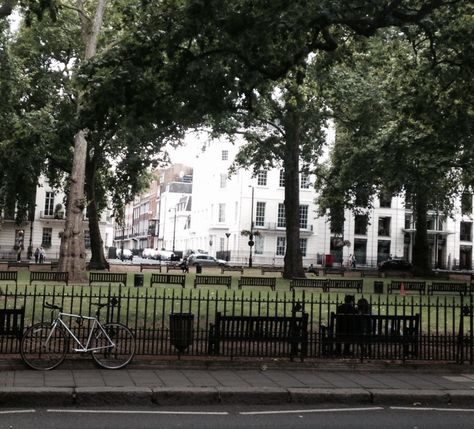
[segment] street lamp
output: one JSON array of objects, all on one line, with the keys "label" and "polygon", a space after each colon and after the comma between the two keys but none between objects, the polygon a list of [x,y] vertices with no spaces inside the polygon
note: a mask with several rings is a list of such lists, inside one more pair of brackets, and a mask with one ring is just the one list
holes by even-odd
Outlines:
[{"label": "street lamp", "polygon": [[169,211],[174,210],[174,211],[173,231],[172,248],[172,250],[173,254],[175,250],[175,246],[176,228],[177,210],[177,204],[175,207],[169,210]]},{"label": "street lamp", "polygon": [[251,196],[251,222],[249,239],[248,243],[249,247],[249,268],[252,268],[253,264],[252,257],[252,249],[254,245],[253,237],[254,239],[253,230],[254,224],[253,217],[254,197],[254,187],[250,185],[248,186],[251,187],[252,191]]},{"label": "street lamp", "polygon": [[226,260],[229,261],[229,238],[231,234],[232,233],[226,232],[225,234],[227,238],[227,243],[226,256]]}]

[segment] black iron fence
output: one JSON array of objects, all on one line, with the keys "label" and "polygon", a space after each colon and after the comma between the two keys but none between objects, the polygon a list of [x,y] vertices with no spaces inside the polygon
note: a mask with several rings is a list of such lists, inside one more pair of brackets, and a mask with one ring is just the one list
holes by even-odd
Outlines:
[{"label": "black iron fence", "polygon": [[[24,328],[36,322],[52,320],[52,312],[42,306],[47,302],[62,306],[65,312],[87,315],[95,314],[96,308],[94,304],[116,298],[118,305],[102,309],[101,319],[118,321],[128,326],[136,335],[138,355],[170,355],[183,354],[198,356],[213,354],[217,349],[220,356],[240,357],[300,357],[310,359],[338,357],[342,355],[363,359],[395,359],[448,361],[474,364],[474,324],[472,296],[417,296],[367,295],[363,319],[355,315],[342,318],[338,316],[343,310],[344,294],[327,293],[281,292],[229,291],[151,288],[142,289],[111,286],[93,289],[86,287],[23,286],[3,285],[0,289],[0,310],[24,308]],[[15,354],[19,352],[19,337],[0,334],[0,354]],[[231,325],[216,326],[217,313],[224,316],[233,316]],[[302,316],[307,314],[304,327],[295,325],[292,320],[303,320]],[[290,338],[298,334],[297,346]],[[356,293],[355,302],[364,296]],[[74,327],[75,318],[69,320]],[[83,328],[76,326],[78,333]]]}]

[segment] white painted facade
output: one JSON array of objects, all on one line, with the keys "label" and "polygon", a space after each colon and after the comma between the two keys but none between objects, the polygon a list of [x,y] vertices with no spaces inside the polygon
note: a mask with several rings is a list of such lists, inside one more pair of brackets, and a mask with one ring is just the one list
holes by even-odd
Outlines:
[{"label": "white painted facade", "polygon": [[[3,218],[0,225],[0,259],[17,259],[19,248],[22,246],[21,259],[26,261],[28,254],[28,247],[31,246],[33,253],[37,247],[42,245],[45,250],[46,261],[59,258],[60,236],[64,229],[65,215],[64,191],[52,188],[47,181],[42,177],[36,190],[34,222],[26,221],[19,225],[13,219]],[[108,247],[112,246],[113,234],[113,224],[109,213],[105,209],[100,222],[100,229],[106,257]],[[90,252],[87,247],[89,228],[87,219],[84,215],[84,226],[87,256],[90,257]]]}]

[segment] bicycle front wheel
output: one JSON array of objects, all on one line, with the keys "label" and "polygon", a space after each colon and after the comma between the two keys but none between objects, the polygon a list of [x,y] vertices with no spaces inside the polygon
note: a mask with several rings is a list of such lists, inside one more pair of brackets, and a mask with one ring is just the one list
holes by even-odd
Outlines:
[{"label": "bicycle front wheel", "polygon": [[92,350],[92,358],[102,367],[108,369],[118,369],[124,367],[133,359],[135,352],[135,339],[133,334],[128,327],[119,323],[108,323],[96,329],[94,333],[95,342],[94,346],[97,350]]},{"label": "bicycle front wheel", "polygon": [[21,341],[20,350],[21,356],[26,365],[37,370],[50,370],[61,364],[64,360],[67,352],[68,344],[67,338],[62,329],[56,326],[53,331],[53,325],[46,323],[38,323],[27,329]]}]

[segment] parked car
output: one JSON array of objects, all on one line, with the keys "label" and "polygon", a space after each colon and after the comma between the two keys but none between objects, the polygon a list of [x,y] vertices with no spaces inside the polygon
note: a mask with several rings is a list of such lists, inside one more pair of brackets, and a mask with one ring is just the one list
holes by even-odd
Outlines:
[{"label": "parked car", "polygon": [[[123,249],[123,259],[126,260],[133,260],[133,254],[131,250],[129,249]],[[121,249],[119,248],[118,248],[116,253],[118,259],[122,259],[121,253]]]},{"label": "parked car", "polygon": [[386,271],[411,271],[413,267],[411,263],[403,259],[399,259],[395,258],[396,259],[391,259],[381,262],[379,266],[379,271],[385,272]]},{"label": "parked car", "polygon": [[160,260],[165,261],[169,261],[174,260],[174,254],[172,251],[162,250],[158,250],[157,253],[158,251],[157,259]]},{"label": "parked car", "polygon": [[142,252],[142,258],[151,259],[158,259],[158,251],[157,249],[149,248],[144,248]]},{"label": "parked car", "polygon": [[215,257],[205,254],[192,254],[187,258],[188,265],[193,266],[199,265],[204,266],[224,266],[228,265],[227,261],[220,259],[216,259]]}]

